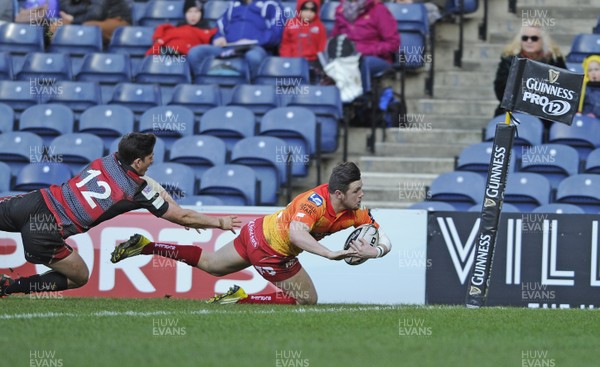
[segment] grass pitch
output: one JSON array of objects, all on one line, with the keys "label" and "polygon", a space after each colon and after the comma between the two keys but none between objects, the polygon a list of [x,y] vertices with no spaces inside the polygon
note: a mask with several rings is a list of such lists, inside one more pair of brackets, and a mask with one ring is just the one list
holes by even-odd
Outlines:
[{"label": "grass pitch", "polygon": [[551,367],[574,366],[597,366],[600,362],[600,315],[597,310],[540,310],[509,308],[466,309],[462,307],[427,307],[371,305],[320,305],[307,307],[297,306],[210,305],[194,300],[168,299],[104,299],[82,298],[41,299],[24,296],[12,296],[0,300],[0,341],[3,345],[0,366],[86,366],[274,366],[278,367],[299,366],[395,366],[544,366]]}]

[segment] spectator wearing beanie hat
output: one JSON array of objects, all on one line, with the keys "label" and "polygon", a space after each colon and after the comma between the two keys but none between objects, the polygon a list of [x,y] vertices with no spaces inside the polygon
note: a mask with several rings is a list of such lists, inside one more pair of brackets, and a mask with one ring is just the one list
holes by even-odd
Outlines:
[{"label": "spectator wearing beanie hat", "polygon": [[310,61],[316,61],[318,53],[324,51],[327,43],[327,37],[325,28],[319,17],[320,0],[298,0],[297,5],[297,16],[287,21],[280,48],[280,56],[285,57],[302,57]]},{"label": "spectator wearing beanie hat", "polygon": [[198,0],[186,0],[184,4],[184,11],[185,21],[176,26],[167,23],[158,26],[155,31],[153,37],[153,45],[146,53],[146,55],[159,55],[163,54],[176,55],[187,55],[190,49],[195,46],[209,44],[217,29],[215,28],[210,28],[208,22],[203,19],[203,8],[202,3]]}]

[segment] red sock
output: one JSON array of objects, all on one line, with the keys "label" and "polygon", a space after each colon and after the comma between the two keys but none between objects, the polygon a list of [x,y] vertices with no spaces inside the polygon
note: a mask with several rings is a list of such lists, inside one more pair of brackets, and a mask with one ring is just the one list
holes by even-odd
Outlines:
[{"label": "red sock", "polygon": [[142,250],[141,254],[152,255],[156,255],[181,261],[191,266],[195,267],[198,263],[201,256],[202,250],[200,247],[189,245],[180,245],[149,242]]},{"label": "red sock", "polygon": [[274,293],[258,295],[249,295],[247,298],[241,299],[236,303],[257,304],[297,304],[296,299],[289,296],[282,292],[276,292]]}]

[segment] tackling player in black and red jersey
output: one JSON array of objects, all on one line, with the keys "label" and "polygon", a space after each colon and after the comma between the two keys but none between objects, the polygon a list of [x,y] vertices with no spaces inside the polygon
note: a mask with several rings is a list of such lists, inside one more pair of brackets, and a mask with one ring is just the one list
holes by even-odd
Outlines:
[{"label": "tackling player in black and red jersey", "polygon": [[[157,182],[144,175],[153,161],[153,151],[156,140],[154,134],[133,133],[125,135],[120,141],[117,152],[105,157],[94,160],[79,174],[62,184],[16,196],[0,199],[0,231],[21,232],[26,260],[31,263],[47,265],[51,270],[43,274],[13,279],[7,275],[0,275],[0,297],[11,293],[29,293],[33,291],[57,291],[84,286],[89,279],[89,270],[80,255],[64,242],[71,235],[85,232],[102,222],[129,211],[144,208],[156,216],[186,227],[195,229],[216,228],[233,231],[241,226],[241,221],[234,216],[214,217],[203,215],[195,211],[181,208]],[[200,256],[193,248],[186,255],[190,262],[197,263]],[[44,220],[43,227],[34,222]]]}]

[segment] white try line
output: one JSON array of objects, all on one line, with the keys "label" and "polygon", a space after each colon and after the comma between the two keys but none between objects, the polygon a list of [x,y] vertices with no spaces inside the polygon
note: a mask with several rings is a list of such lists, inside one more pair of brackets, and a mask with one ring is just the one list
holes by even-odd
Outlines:
[{"label": "white try line", "polygon": [[206,309],[191,311],[183,311],[179,312],[173,311],[164,311],[160,310],[143,312],[131,311],[117,312],[119,311],[103,311],[87,313],[58,312],[36,313],[6,314],[0,314],[0,320],[23,319],[41,319],[65,317],[73,318],[74,317],[123,317],[121,316],[134,317],[163,316],[180,315],[200,315],[223,314],[273,314],[278,312],[285,313],[330,313],[372,311],[388,311],[399,310],[400,306],[360,306],[356,307],[339,307],[311,308],[301,307],[289,309],[277,309],[271,308],[262,310],[262,309],[245,310],[240,308],[236,309],[231,308],[217,309]]}]

